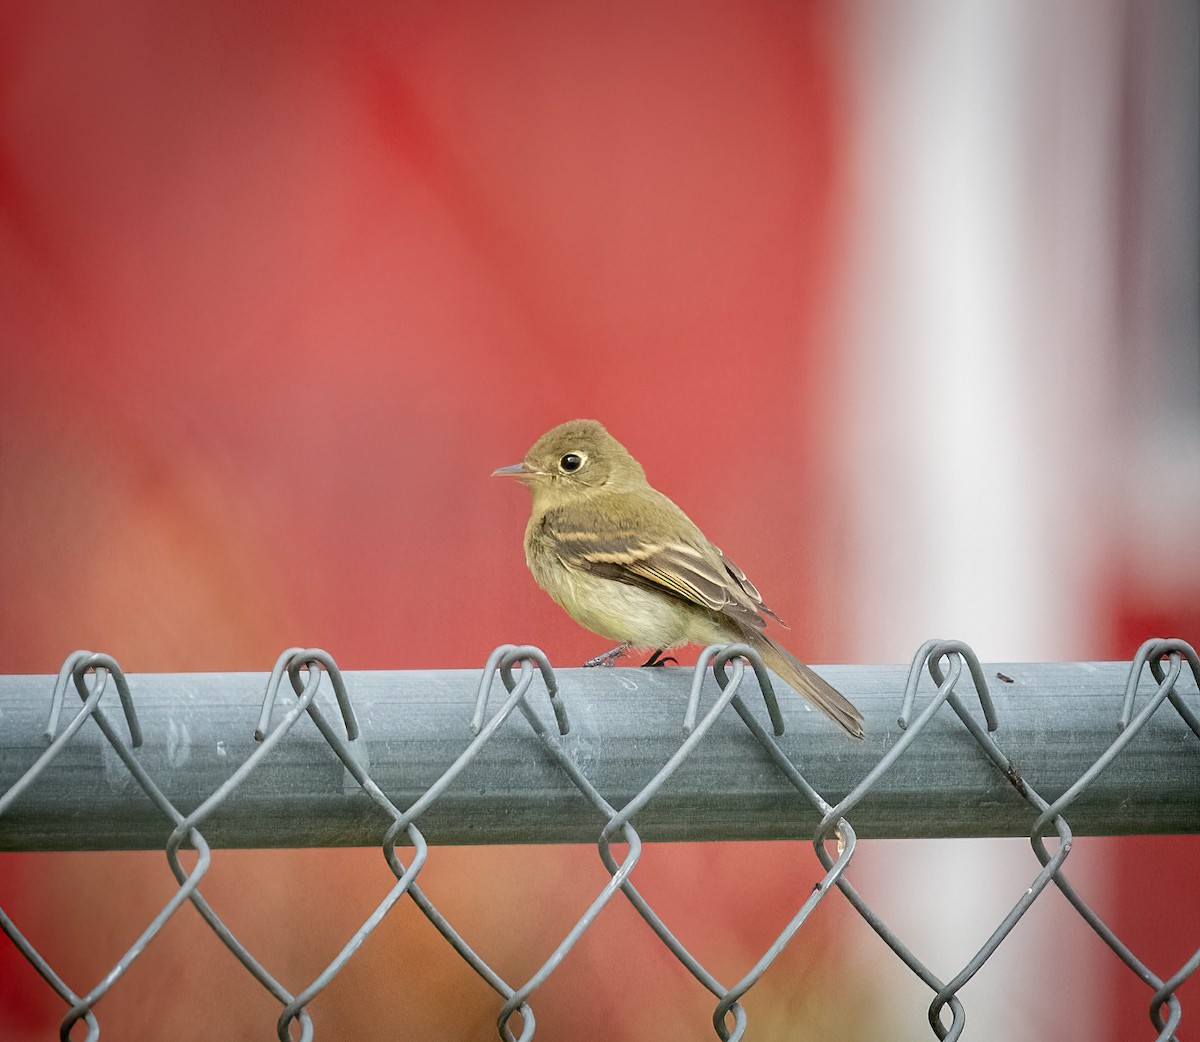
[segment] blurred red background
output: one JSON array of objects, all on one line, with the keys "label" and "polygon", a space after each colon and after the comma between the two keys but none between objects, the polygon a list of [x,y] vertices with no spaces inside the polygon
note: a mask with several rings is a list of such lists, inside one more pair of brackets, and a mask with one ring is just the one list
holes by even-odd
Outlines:
[{"label": "blurred red background", "polygon": [[[714,540],[729,549],[792,627],[791,644],[809,661],[875,661],[907,655],[942,622],[911,607],[909,592],[862,569],[881,546],[905,563],[917,552],[885,511],[865,508],[860,482],[898,480],[883,464],[909,424],[937,422],[917,409],[890,427],[899,390],[858,380],[905,358],[902,337],[862,341],[854,315],[888,321],[888,298],[862,274],[879,254],[863,183],[890,184],[891,170],[872,164],[866,111],[889,101],[861,67],[887,21],[864,5],[670,4],[600,6],[265,3],[168,6],[128,3],[0,8],[0,670],[51,674],[74,647],[108,651],[129,671],[266,670],[285,646],[323,646],[346,668],[480,667],[495,644],[532,641],[569,666],[604,648],[560,613],[527,577],[520,545],[528,496],[488,477],[554,424],[579,415],[600,418]],[[385,891],[389,876],[376,851],[219,852],[204,891],[276,975],[294,988],[311,978]],[[754,1038],[928,1038],[922,991],[853,917],[830,901],[747,1000]],[[0,856],[0,900],[78,991],[90,988],[172,891],[161,853]],[[409,907],[399,907],[313,1008],[320,1038],[490,1038],[498,1002]],[[510,980],[533,971],[604,880],[591,848],[436,850],[421,882]],[[540,1037],[644,1040],[706,1033],[711,1000],[660,948],[630,910],[613,906],[535,999]],[[745,972],[819,873],[803,843],[658,848],[637,881],[726,979]],[[278,1009],[185,908],[97,1010],[111,1038],[270,1038]],[[1147,578],[1137,512],[1113,512],[1083,538],[1093,550],[1075,574],[1079,619],[1058,657],[1126,658],[1147,635],[1200,636],[1195,550],[1183,552],[1172,584]],[[1187,895],[1198,862],[1191,839],[1080,842],[1076,858],[1093,857],[1113,926],[1165,977],[1196,947],[1200,918]],[[1079,923],[1069,926],[1090,967],[1060,996],[1025,970],[1035,1016],[1021,1038],[1147,1038],[1146,992]],[[62,1007],[10,945],[0,943],[0,1025],[7,1040],[53,1038]],[[1092,56],[1119,97],[1143,98],[1136,80],[1156,40],[1111,17],[1055,66]],[[1098,354],[1088,381],[1064,362],[1062,374],[1095,404],[1067,416],[1103,417],[1129,374],[1155,373],[1156,355]],[[1152,328],[1153,301],[1130,290],[1104,321],[1111,345]],[[1136,269],[1150,221],[1113,218],[1114,272]],[[1072,192],[1047,177],[1029,197],[1030,226]],[[1109,425],[1135,457],[1157,443],[1121,413]],[[1148,872],[1178,899],[1164,916],[1140,890]],[[1101,444],[1070,467],[1104,485]],[[1071,337],[1075,312],[1038,298]],[[1067,1034],[1053,1017],[1076,1011],[1087,1033]],[[1033,384],[1044,364],[1032,351],[1018,370]],[[1037,398],[1012,405],[1042,424]],[[1013,657],[1047,654],[1012,637]],[[885,634],[870,613],[904,617]],[[1154,286],[1154,265],[1132,281]]]}]

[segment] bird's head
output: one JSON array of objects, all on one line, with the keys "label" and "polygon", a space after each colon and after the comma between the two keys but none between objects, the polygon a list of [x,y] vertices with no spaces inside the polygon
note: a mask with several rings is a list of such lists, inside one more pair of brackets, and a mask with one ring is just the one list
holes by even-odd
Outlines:
[{"label": "bird's head", "polygon": [[572,420],[555,427],[541,436],[530,449],[521,463],[495,470],[492,476],[512,476],[530,487],[536,504],[548,507],[599,491],[621,491],[638,487],[646,482],[643,469],[621,444],[598,422],[593,420]]}]

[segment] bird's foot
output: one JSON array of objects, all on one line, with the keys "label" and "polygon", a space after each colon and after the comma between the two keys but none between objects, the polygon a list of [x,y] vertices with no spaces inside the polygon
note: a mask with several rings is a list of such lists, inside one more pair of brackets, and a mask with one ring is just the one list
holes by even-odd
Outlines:
[{"label": "bird's foot", "polygon": [[649,667],[663,667],[670,663],[678,664],[677,659],[672,656],[662,656],[666,648],[661,648],[656,650],[646,662],[642,664],[642,668]]},{"label": "bird's foot", "polygon": [[616,647],[583,663],[584,668],[593,667],[608,667],[613,665],[615,661],[627,653],[630,647],[630,644],[622,643]]}]

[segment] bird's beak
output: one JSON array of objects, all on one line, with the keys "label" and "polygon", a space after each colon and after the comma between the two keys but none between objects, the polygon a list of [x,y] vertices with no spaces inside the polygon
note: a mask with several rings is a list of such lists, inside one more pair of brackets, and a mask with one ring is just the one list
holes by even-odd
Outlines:
[{"label": "bird's beak", "polygon": [[527,480],[536,473],[524,462],[500,468],[492,472],[492,476],[514,476],[518,478]]}]

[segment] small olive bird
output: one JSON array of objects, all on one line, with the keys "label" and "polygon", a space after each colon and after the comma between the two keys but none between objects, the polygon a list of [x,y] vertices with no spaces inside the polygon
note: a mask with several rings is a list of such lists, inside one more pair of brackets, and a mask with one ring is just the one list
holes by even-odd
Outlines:
[{"label": "small olive bird", "polygon": [[743,642],[758,650],[766,665],[857,739],[863,737],[862,715],[843,695],[764,632],[768,616],[782,624],[741,569],[712,544],[678,506],[648,483],[642,466],[595,420],[572,420],[557,426],[538,439],[521,463],[496,470],[493,475],[512,475],[531,489],[532,511],[524,539],[525,558],[535,580],[577,623],[620,644],[587,665],[608,665],[632,648],[656,649],[645,665],[661,665],[664,652],[679,645]]}]

